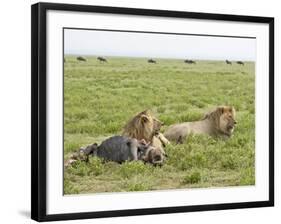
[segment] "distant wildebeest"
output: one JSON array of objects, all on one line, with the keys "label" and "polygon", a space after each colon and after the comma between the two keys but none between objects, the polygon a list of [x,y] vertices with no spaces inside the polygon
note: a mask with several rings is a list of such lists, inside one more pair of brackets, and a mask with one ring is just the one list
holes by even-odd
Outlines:
[{"label": "distant wildebeest", "polygon": [[97,61],[98,60],[101,62],[107,62],[106,58],[102,57],[97,57]]},{"label": "distant wildebeest", "polygon": [[232,62],[227,60],[225,61],[227,65],[228,64],[232,65]]},{"label": "distant wildebeest", "polygon": [[149,58],[148,63],[152,63],[156,64],[156,60],[150,59]]},{"label": "distant wildebeest", "polygon": [[244,67],[244,62],[240,61],[235,62],[240,65],[243,65]]},{"label": "distant wildebeest", "polygon": [[87,61],[87,59],[81,56],[80,56],[76,58],[78,61]]},{"label": "distant wildebeest", "polygon": [[195,64],[197,63],[193,60],[188,60],[188,59],[184,61],[185,63],[190,64]]}]

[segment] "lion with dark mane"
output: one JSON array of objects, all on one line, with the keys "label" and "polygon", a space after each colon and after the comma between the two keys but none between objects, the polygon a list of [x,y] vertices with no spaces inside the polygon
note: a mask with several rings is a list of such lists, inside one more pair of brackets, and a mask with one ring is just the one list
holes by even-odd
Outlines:
[{"label": "lion with dark mane", "polygon": [[164,124],[151,114],[151,112],[147,110],[141,112],[136,115],[124,126],[122,135],[125,136],[138,139],[139,140],[145,140],[146,142],[150,142],[153,147],[160,148],[164,153],[164,151],[162,147],[170,143],[169,142],[160,132],[161,126]]},{"label": "lion with dark mane", "polygon": [[212,136],[221,137],[225,139],[229,138],[232,134],[236,123],[235,116],[235,111],[234,107],[230,106],[220,106],[205,114],[202,120],[192,122],[188,122],[177,124],[171,126],[165,131],[164,135],[168,140],[177,142],[178,143],[183,143],[184,139],[185,139],[191,134],[207,134]]}]

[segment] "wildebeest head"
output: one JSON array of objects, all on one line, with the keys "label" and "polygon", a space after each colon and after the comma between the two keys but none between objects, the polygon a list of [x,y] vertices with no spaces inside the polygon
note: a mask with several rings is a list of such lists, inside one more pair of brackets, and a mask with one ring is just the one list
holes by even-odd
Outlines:
[{"label": "wildebeest head", "polygon": [[158,165],[162,166],[164,162],[164,161],[167,156],[160,148],[149,145],[145,151],[144,152],[142,159],[144,161],[150,163],[154,165]]},{"label": "wildebeest head", "polygon": [[226,59],[226,63],[231,65],[233,63],[231,61],[227,60]]}]

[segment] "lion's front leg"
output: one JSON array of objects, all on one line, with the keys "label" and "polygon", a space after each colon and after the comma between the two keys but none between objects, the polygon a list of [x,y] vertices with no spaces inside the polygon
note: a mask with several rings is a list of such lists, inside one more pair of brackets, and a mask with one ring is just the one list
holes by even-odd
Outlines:
[{"label": "lion's front leg", "polygon": [[161,133],[160,132],[157,136],[161,142],[162,142],[163,146],[169,145],[170,143],[168,139]]}]

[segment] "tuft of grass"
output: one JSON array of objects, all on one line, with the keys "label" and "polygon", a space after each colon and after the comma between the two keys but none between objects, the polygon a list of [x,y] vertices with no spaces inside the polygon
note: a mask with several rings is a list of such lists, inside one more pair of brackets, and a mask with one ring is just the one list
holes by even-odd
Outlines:
[{"label": "tuft of grass", "polygon": [[80,177],[87,176],[92,176],[90,175],[97,176],[101,174],[102,174],[104,168],[103,165],[102,160],[96,157],[92,157],[94,158],[90,158],[89,162],[82,161],[78,161],[74,163],[71,167],[67,168],[67,171],[72,174],[75,175],[82,176]]},{"label": "tuft of grass", "polygon": [[142,178],[138,176],[136,176],[130,180],[125,181],[124,187],[126,191],[146,191],[151,190],[151,186],[149,185],[149,181],[142,181]]},{"label": "tuft of grass", "polygon": [[66,178],[64,180],[64,194],[78,194],[80,191],[78,187],[76,186],[75,185],[70,179]]},{"label": "tuft of grass", "polygon": [[131,162],[127,161],[121,165],[119,171],[120,169],[120,175],[124,178],[129,178],[139,174],[143,174],[148,173],[151,171],[151,167],[145,164],[141,161],[137,161]]},{"label": "tuft of grass", "polygon": [[192,172],[191,174],[187,175],[184,177],[182,182],[185,184],[192,184],[199,183],[201,179],[201,175],[200,172],[196,171]]}]

